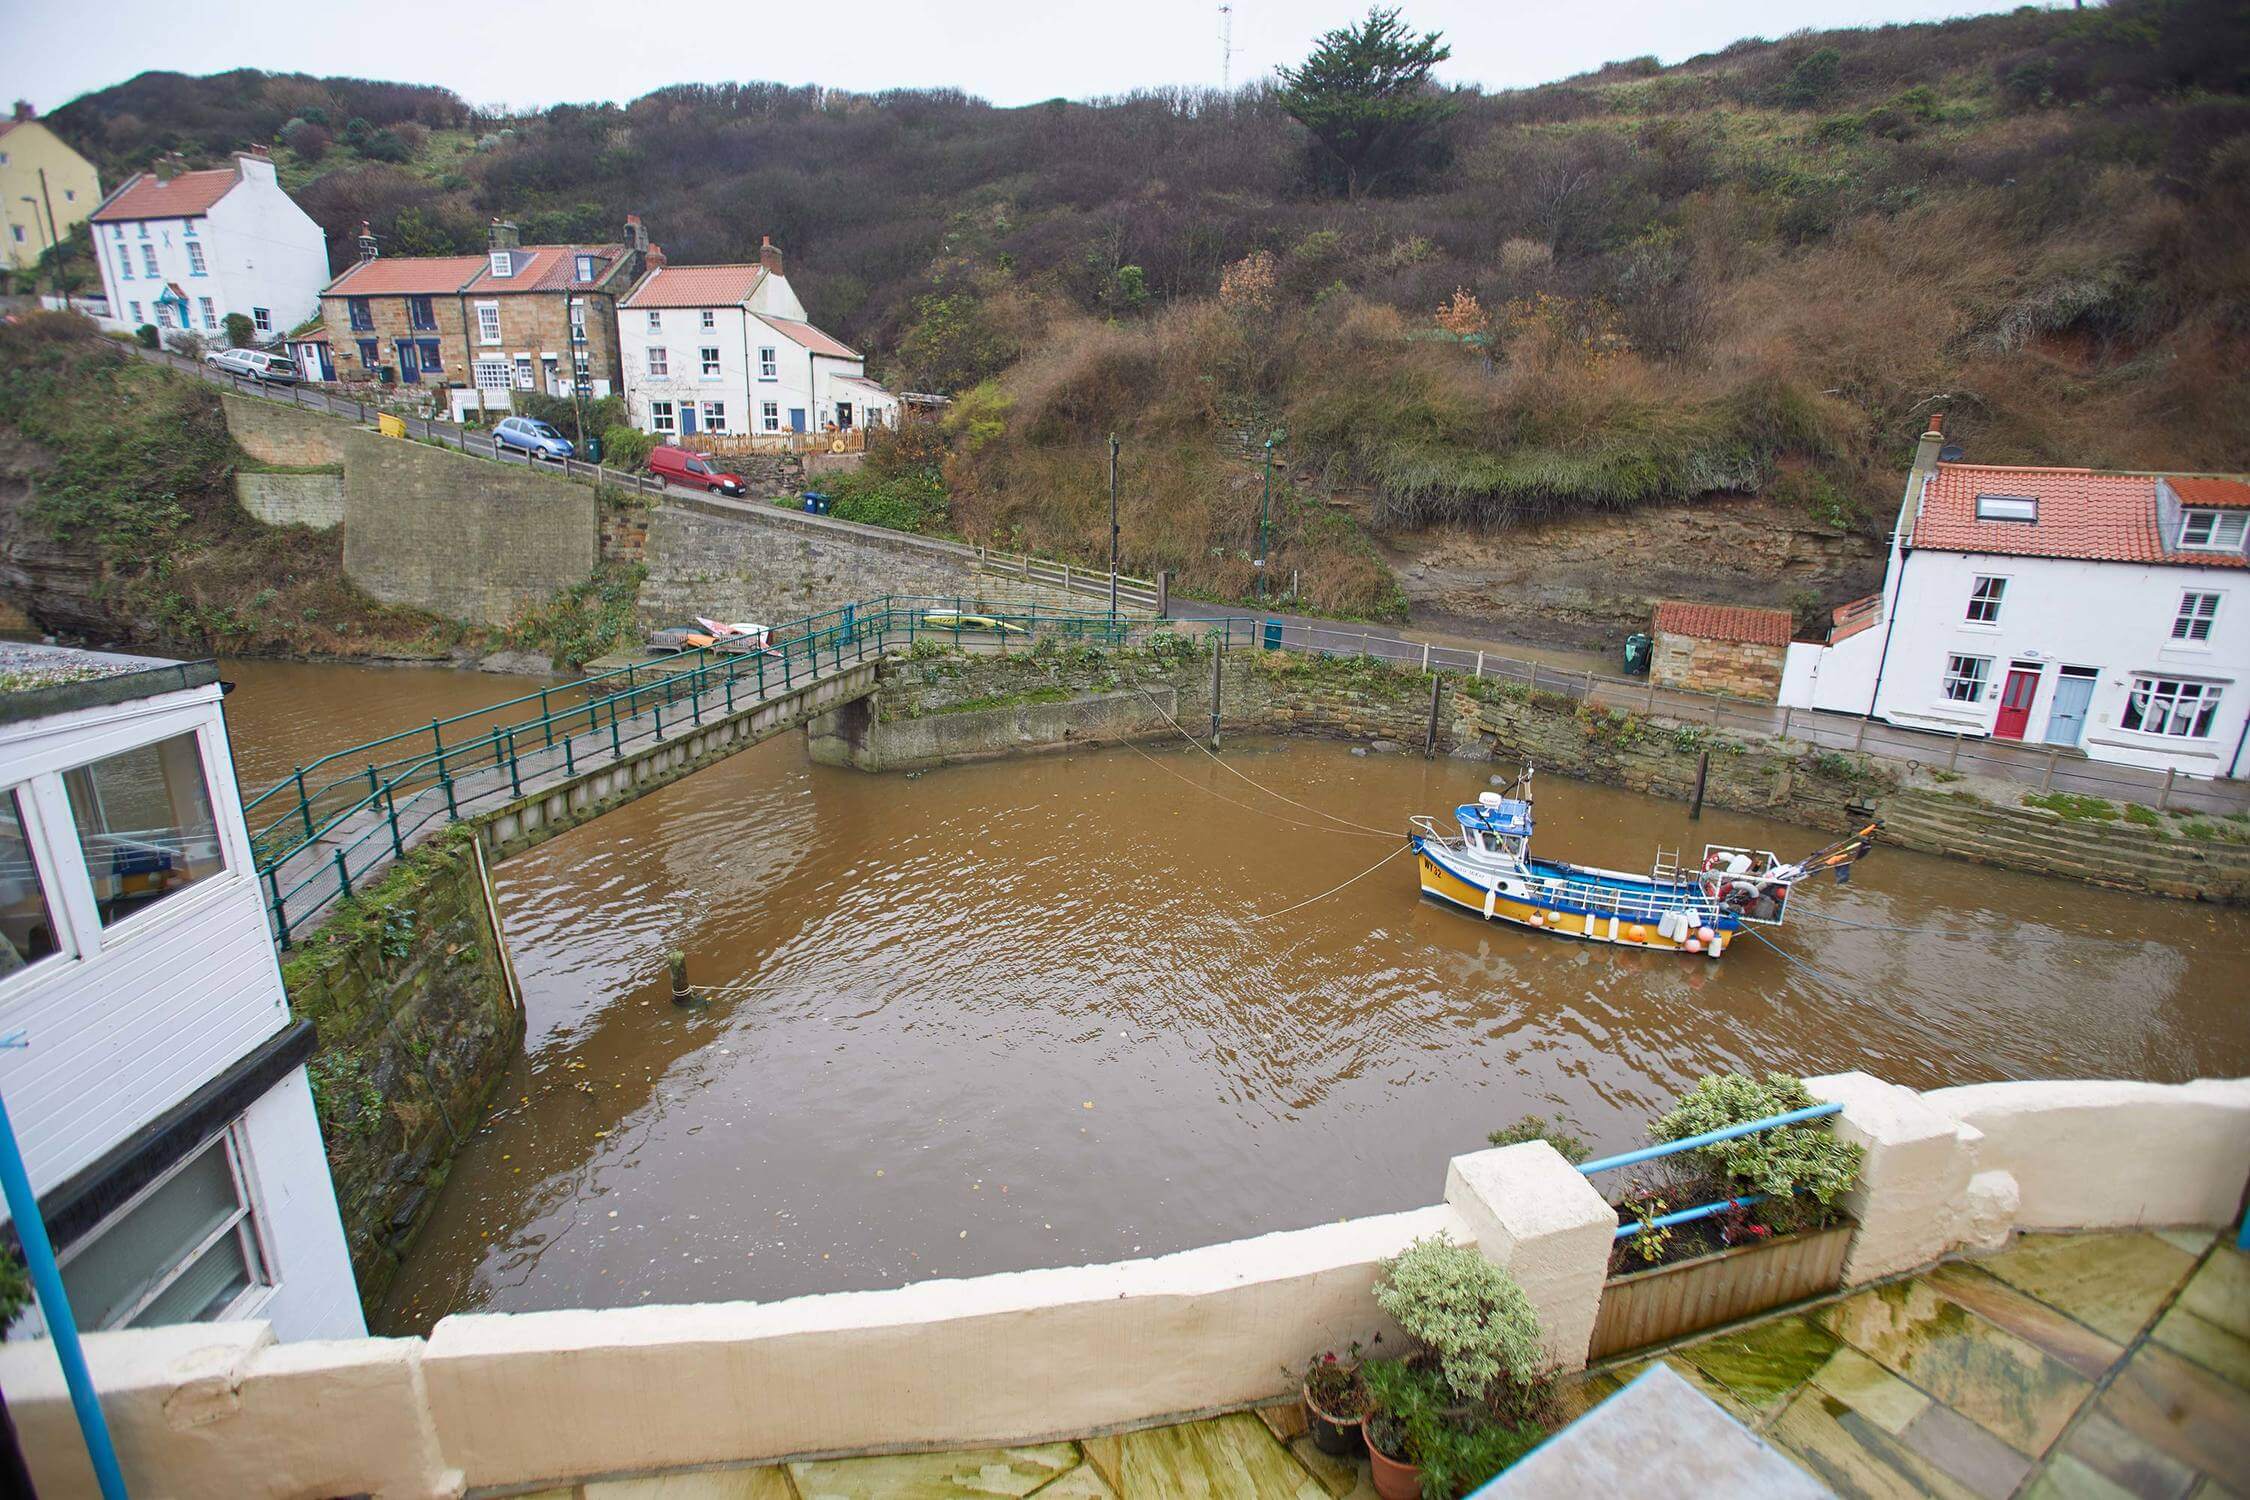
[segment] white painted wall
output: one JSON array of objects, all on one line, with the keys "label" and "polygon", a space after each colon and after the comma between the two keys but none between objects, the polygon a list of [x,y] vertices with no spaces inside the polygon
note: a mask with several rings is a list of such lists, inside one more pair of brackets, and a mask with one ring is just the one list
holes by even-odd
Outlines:
[{"label": "white painted wall", "polygon": [[[751,432],[754,341],[765,328],[737,305],[709,309],[655,308],[662,327],[648,328],[649,308],[620,308],[618,315],[626,399],[632,424],[644,431],[654,431],[651,402],[674,402],[674,426],[664,437],[681,441],[678,412],[683,403],[721,402],[724,407],[728,434]],[[709,346],[720,350],[720,375],[712,380],[700,375],[700,349]],[[653,346],[665,349],[669,373],[662,377],[650,375],[648,353]],[[707,311],[714,326],[706,330],[701,324]],[[710,430],[699,414],[698,433]]]},{"label": "white painted wall", "polygon": [[[1922,549],[1908,556],[1876,714],[1894,723],[1959,732],[1991,733],[2011,663],[2035,664],[2040,674],[2025,739],[2045,740],[2061,667],[2088,667],[2100,671],[2081,745],[2092,758],[2208,776],[2237,774],[2236,755],[2250,716],[2250,571],[2232,569],[1963,554]],[[2124,729],[2119,718],[2135,673],[2193,677],[2221,685],[2221,698],[2212,733],[2198,740],[2152,735]],[[1949,701],[1942,692],[1946,661],[1951,653],[1988,657],[1992,663],[1984,697],[1974,704]],[[2184,592],[2219,593],[2223,598],[2208,642],[2175,642],[2170,635]],[[2008,579],[1998,621],[1989,625],[1967,621],[1966,608],[1979,575]],[[1879,625],[1844,643],[1843,650],[1884,633]]]},{"label": "white painted wall", "polygon": [[[0,1082],[35,1191],[47,1193],[290,1025],[290,1015],[241,812],[217,683],[0,726],[0,789],[17,792],[49,881],[47,896],[64,950],[0,980],[0,1033],[22,1030],[28,1046],[0,1051]],[[104,930],[77,842],[62,771],[182,733],[196,733],[227,867]],[[292,1336],[351,1336],[364,1332],[319,1131],[301,1069],[246,1111],[247,1160],[276,1262],[276,1290],[262,1312]]]},{"label": "white painted wall", "polygon": [[[91,225],[110,311],[104,325],[129,330],[156,319],[155,300],[174,282],[189,300],[192,331],[207,337],[222,337],[224,319],[231,311],[254,317],[256,308],[267,308],[272,330],[260,339],[277,340],[318,310],[319,291],[329,278],[325,239],[317,224],[279,187],[271,161],[246,155],[236,159],[240,181],[203,216]],[[190,243],[202,249],[205,271],[196,274]],[[156,252],[157,275],[147,273],[146,251]],[[201,302],[211,299],[208,321]]]},{"label": "white painted wall", "polygon": [[[1443,1206],[1321,1226],[1130,1263],[1017,1273],[784,1301],[446,1318],[428,1339],[273,1345],[261,1323],[92,1336],[87,1351],[137,1496],[273,1497],[363,1491],[386,1497],[456,1497],[463,1485],[522,1486],[589,1476],[857,1451],[1015,1444],[1167,1419],[1279,1397],[1311,1354],[1388,1328],[1369,1295],[1381,1260],[1432,1233],[1470,1241],[1518,1276],[1554,1337],[1583,1351],[1610,1248],[1608,1209],[1550,1147],[1536,1143],[1456,1159]],[[1960,1247],[2002,1243],[2012,1227],[2105,1229],[2154,1223],[2230,1224],[2250,1161],[2250,1078],[2167,1085],[2088,1082],[1987,1084],[1920,1094],[1859,1073],[1806,1080],[1814,1095],[1844,1102],[1839,1131],[1868,1148],[1850,1282],[1907,1270]],[[0,1346],[0,1376],[43,1497],[66,1500],[94,1494],[59,1373],[45,1348]]]}]

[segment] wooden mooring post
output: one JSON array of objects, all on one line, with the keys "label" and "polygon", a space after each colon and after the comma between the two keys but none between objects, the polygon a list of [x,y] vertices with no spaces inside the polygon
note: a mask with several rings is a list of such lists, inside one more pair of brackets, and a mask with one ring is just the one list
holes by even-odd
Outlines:
[{"label": "wooden mooring post", "polygon": [[1704,800],[1711,753],[1706,749],[1699,754],[1699,758],[1690,810],[1690,820],[1699,820]]},{"label": "wooden mooring post", "polygon": [[702,1003],[705,998],[688,984],[686,955],[683,950],[673,949],[668,955],[668,964],[670,976],[670,999],[677,1006],[686,1006]]},{"label": "wooden mooring post", "polygon": [[1224,647],[1224,641],[1214,638],[1212,642],[1212,657],[1213,661],[1209,725],[1211,746],[1216,749],[1220,742],[1221,700],[1221,675]]},{"label": "wooden mooring post", "polygon": [[1439,728],[1442,685],[1442,674],[1432,675],[1432,690],[1424,754],[1426,759],[1434,757]]}]

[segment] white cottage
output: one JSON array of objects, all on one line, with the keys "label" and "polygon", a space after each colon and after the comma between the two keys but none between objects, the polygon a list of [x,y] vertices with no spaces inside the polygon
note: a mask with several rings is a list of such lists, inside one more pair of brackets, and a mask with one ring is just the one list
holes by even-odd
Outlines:
[{"label": "white cottage", "polygon": [[280,187],[273,161],[261,152],[240,152],[228,168],[179,172],[169,161],[129,179],[92,214],[93,243],[110,309],[106,326],[131,330],[147,324],[218,339],[230,312],[249,317],[261,344],[279,339],[319,310],[320,292],[330,277],[326,244],[322,229]]},{"label": "white cottage", "polygon": [[2244,774],[2250,707],[2250,483],[2239,477],[1982,465],[1945,461],[1935,421],[1920,445],[1894,531],[1883,591],[1840,611],[1827,643],[1790,645],[1779,700],[1786,705],[1868,714],[1892,723],[1942,732],[2081,748],[2088,757],[2214,778]]},{"label": "white cottage", "polygon": [[[365,1327],[307,1076],[313,1027],[290,1015],[240,806],[214,665],[0,643],[0,958],[0,1083],[81,1330],[260,1317],[284,1339],[358,1337]],[[17,1322],[18,1335],[41,1331],[34,1311]]]},{"label": "white cottage", "polygon": [[866,375],[863,356],[811,324],[784,274],[782,253],[767,240],[757,263],[702,266],[654,265],[618,306],[618,324],[626,397],[635,426],[681,444],[701,434],[740,435],[790,442],[808,435],[897,425],[898,399]]}]

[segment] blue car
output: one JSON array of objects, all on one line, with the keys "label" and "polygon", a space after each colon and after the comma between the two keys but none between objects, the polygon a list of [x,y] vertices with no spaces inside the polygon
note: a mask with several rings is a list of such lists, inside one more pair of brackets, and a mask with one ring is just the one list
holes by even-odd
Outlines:
[{"label": "blue car", "polygon": [[533,456],[555,459],[568,458],[574,456],[574,445],[551,425],[531,418],[510,417],[497,424],[492,432],[496,443],[522,451]]}]

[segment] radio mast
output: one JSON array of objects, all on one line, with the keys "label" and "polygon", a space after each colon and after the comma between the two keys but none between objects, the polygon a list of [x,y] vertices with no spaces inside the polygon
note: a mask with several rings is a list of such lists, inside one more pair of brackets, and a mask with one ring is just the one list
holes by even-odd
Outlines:
[{"label": "radio mast", "polygon": [[1222,3],[1218,8],[1220,23],[1220,38],[1222,45],[1222,92],[1231,92],[1231,60],[1234,49],[1232,43],[1232,4]]}]

